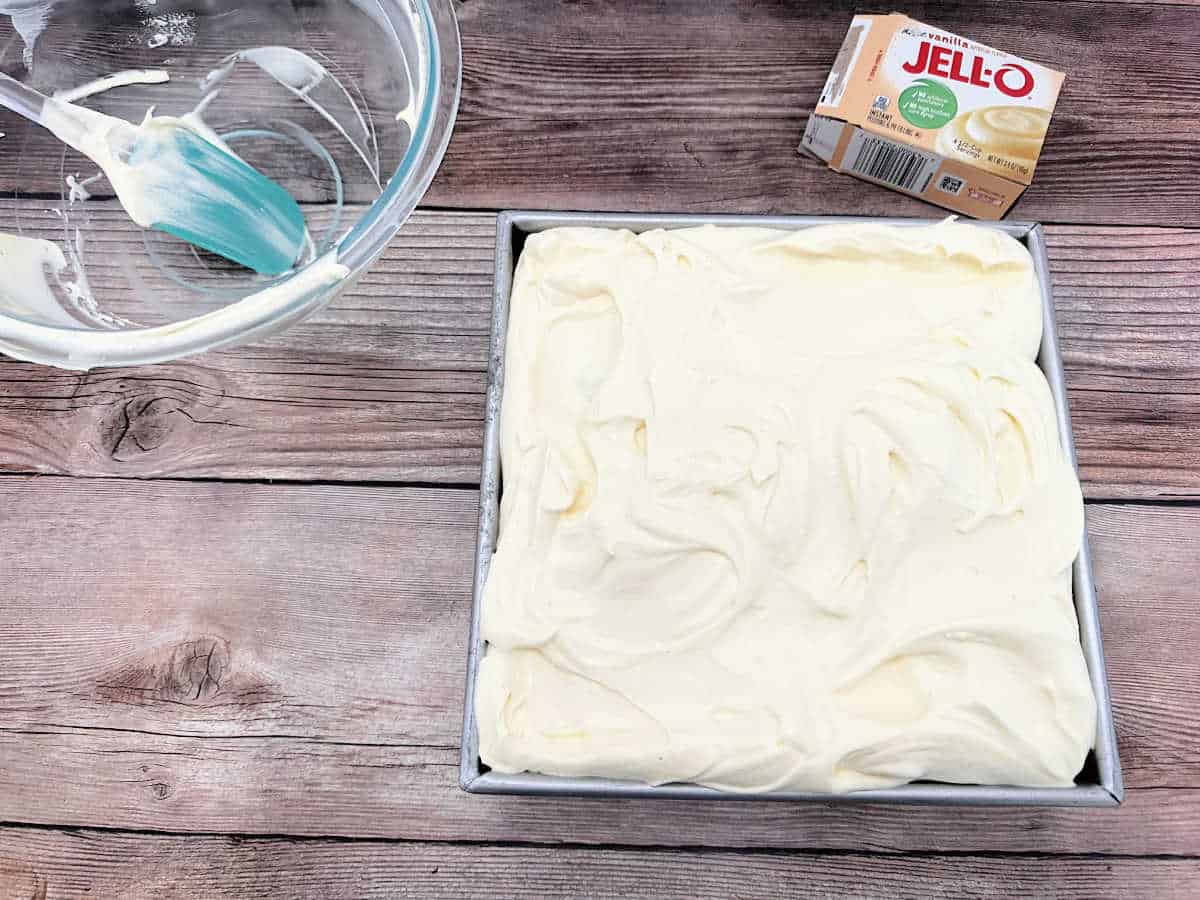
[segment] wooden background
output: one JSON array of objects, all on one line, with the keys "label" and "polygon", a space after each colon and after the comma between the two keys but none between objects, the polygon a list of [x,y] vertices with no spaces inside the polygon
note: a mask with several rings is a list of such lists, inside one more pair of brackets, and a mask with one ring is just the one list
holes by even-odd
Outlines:
[{"label": "wooden background", "polygon": [[[357,287],[315,318],[257,345],[153,367],[73,373],[0,359],[0,897],[229,895],[650,896],[1200,896],[1200,204],[1200,7],[1185,3],[908,3],[911,15],[1063,69],[1069,74],[1036,180],[1011,217],[1045,221],[1088,513],[1128,799],[1119,811],[988,810],[482,798],[460,792],[456,776],[482,426],[494,214],[500,208],[931,215],[931,207],[830,172],[794,150],[854,7],[851,3],[713,0],[469,0],[458,6],[464,46],[464,90],[457,130],[426,205]],[[0,227],[46,206],[21,162],[43,139],[0,113]],[[0,68],[14,63],[7,19],[0,19]]]}]

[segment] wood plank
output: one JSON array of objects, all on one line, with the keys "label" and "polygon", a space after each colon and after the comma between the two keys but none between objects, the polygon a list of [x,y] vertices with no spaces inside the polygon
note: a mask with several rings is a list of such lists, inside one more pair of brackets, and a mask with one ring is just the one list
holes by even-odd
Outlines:
[{"label": "wood plank", "polygon": [[1170,499],[1200,497],[1200,332],[1200,231],[1177,229],[1124,229],[1054,226],[1046,229],[1057,321],[1066,370],[1070,406],[1085,493],[1093,499],[1151,497]]},{"label": "wood plank", "polygon": [[[423,212],[415,216],[371,271],[332,305],[312,319],[260,344],[151,367],[72,373],[0,359],[0,471],[106,476],[399,481],[466,483],[478,481],[494,242],[493,215]],[[1048,229],[1049,250],[1085,492],[1092,498],[1200,498],[1200,230],[1055,226]],[[58,221],[42,204],[0,202],[0,220],[19,221],[23,232],[55,238]],[[124,278],[102,258],[121,259],[123,244],[105,250],[91,280],[99,293]],[[139,278],[163,277],[147,270]]]},{"label": "wood plank", "polygon": [[256,835],[339,836],[374,839],[682,847],[720,847],[885,852],[989,852],[1148,855],[1189,855],[1200,845],[1200,790],[1186,787],[1134,789],[1119,810],[933,808],[909,806],[840,806],[767,802],[589,800],[475,796],[457,786],[457,751],[394,745],[332,743],[294,738],[176,738],[147,734],[43,729],[42,733],[0,730],[4,821],[34,824]]},{"label": "wood plank", "polygon": [[223,737],[262,735],[315,737],[321,740],[456,746],[461,730],[450,711],[461,703],[466,632],[464,627],[478,506],[475,492],[206,483],[0,478],[0,533],[5,535],[5,581],[0,590],[0,659],[0,725],[36,729],[52,723]]},{"label": "wood plank", "polygon": [[[283,334],[248,347],[156,366],[74,373],[0,358],[0,471],[106,475],[469,482],[478,480],[493,268],[494,218],[491,214],[426,213],[417,214],[372,269],[330,307]],[[0,231],[6,214],[28,235],[62,238],[55,217],[38,204],[0,205]],[[99,297],[125,277],[103,259],[122,260],[124,245],[96,249],[97,265],[89,264],[89,277]]]},{"label": "wood plank", "polygon": [[[439,205],[510,206],[620,210],[780,212],[928,215],[933,207],[828,171],[821,163],[797,156],[795,147],[856,6],[848,2],[811,7],[781,1],[755,4],[667,2],[644,6],[635,12],[611,3],[559,5],[531,2],[537,13],[519,17],[510,2],[471,2],[460,10],[466,82],[458,129],[428,200]],[[1200,113],[1194,70],[1200,61],[1167,35],[1195,33],[1200,12],[1191,7],[1109,7],[1100,21],[1088,3],[1028,4],[1014,3],[919,3],[905,8],[913,16],[1021,55],[1051,63],[1069,73],[1034,183],[1012,215],[1057,222],[1170,224],[1189,223],[1200,183],[1189,175]],[[1166,179],[1189,182],[1186,204],[1156,195]],[[1114,111],[1108,98],[1135,95],[1141,109]]]},{"label": "wood plank", "polygon": [[474,797],[457,788],[457,761],[476,501],[474,491],[51,478],[0,478],[0,533],[5,534],[5,575],[0,594],[0,821],[187,831],[361,836],[411,839],[604,843],[957,851],[1191,853],[1200,845],[1200,659],[1200,616],[1192,603],[1199,564],[1200,508],[1132,505],[1090,506],[1089,516],[1129,799],[1121,811],[852,809],[756,803],[596,802]]},{"label": "wood plank", "polygon": [[[457,131],[427,202],[459,208],[545,207],[625,210],[928,214],[933,207],[831,172],[795,149],[856,5],[845,0],[815,6],[778,0],[760,3],[665,0],[653,4],[557,3],[540,0],[474,0],[458,7],[464,58],[463,94]],[[1014,211],[1014,216],[1064,222],[1154,224],[1194,223],[1200,187],[1192,162],[1200,150],[1200,64],[1189,39],[1200,27],[1200,11],[1193,6],[1146,4],[1110,5],[1099,16],[1090,3],[996,2],[916,3],[905,8],[917,18],[1067,71],[1068,76],[1035,183]],[[0,184],[59,194],[61,150],[49,136],[0,112],[0,128],[21,152],[0,154]],[[325,199],[329,191],[313,173],[301,172],[292,187],[309,200]],[[163,65],[166,49],[135,60],[142,65]],[[351,197],[367,200],[366,184],[350,179]],[[67,172],[81,164],[68,158]]]},{"label": "wood plank", "polygon": [[[137,898],[294,896],[327,898],[415,896],[437,898],[577,897],[594,896],[690,900],[737,897],[830,897],[929,898],[963,896],[1036,896],[1053,900],[1069,898],[1186,898],[1200,890],[1200,864],[1194,859],[1149,860],[1060,857],[1019,857],[780,854],[683,851],[669,852],[522,847],[478,847],[423,843],[335,842],[151,835],[0,828],[0,871],[13,888],[13,896],[51,898],[82,895]],[[862,886],[869,872],[870,888]]]},{"label": "wood plank", "polygon": [[1193,651],[1183,653],[1180,646],[1200,647],[1200,607],[1196,602],[1196,585],[1200,579],[1200,509],[1089,505],[1087,517],[1105,640],[1105,650],[1122,760],[1131,789],[1141,785],[1200,785],[1200,662]]}]

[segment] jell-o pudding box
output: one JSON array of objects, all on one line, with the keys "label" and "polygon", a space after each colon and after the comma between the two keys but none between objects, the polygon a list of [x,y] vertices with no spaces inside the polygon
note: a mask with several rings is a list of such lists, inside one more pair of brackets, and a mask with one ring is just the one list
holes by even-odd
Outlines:
[{"label": "jell-o pudding box", "polygon": [[972,217],[994,219],[1002,217],[1031,182],[1053,110],[1065,77],[1062,73],[895,13],[854,17],[802,139],[801,148],[826,162],[832,169],[897,190]]}]

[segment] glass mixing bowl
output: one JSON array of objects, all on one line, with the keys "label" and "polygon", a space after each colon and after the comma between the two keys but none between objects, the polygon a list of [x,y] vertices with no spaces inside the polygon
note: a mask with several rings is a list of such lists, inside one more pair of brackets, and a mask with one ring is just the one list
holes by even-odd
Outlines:
[{"label": "glass mixing bowl", "polygon": [[[304,210],[312,243],[295,271],[276,278],[262,277],[161,232],[140,229],[126,216],[94,163],[60,144],[49,132],[0,110],[0,235],[0,265],[0,354],[75,369],[156,362],[263,337],[319,309],[367,269],[403,224],[430,183],[451,135],[461,80],[460,44],[450,0],[0,0],[0,69],[43,92],[138,123],[152,108],[155,115],[192,115],[219,136],[231,150],[289,190]],[[17,272],[36,273],[37,257],[45,261],[45,283],[34,298]]]}]

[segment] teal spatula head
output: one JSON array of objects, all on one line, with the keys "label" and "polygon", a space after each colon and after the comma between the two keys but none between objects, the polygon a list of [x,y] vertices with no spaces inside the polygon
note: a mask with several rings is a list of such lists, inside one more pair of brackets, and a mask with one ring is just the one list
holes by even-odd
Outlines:
[{"label": "teal spatula head", "polygon": [[109,165],[95,155],[128,213],[141,225],[167,232],[263,274],[276,275],[290,270],[301,256],[307,235],[303,214],[297,203],[283,188],[178,118],[148,118],[140,127],[122,123],[108,131],[105,140],[115,165]]},{"label": "teal spatula head", "polygon": [[39,123],[101,167],[129,216],[139,225],[168,232],[261,273],[278,276],[297,264],[308,240],[303,214],[295,200],[282,188],[237,157],[199,119],[147,116],[140,125],[48,97],[0,73],[0,104]]},{"label": "teal spatula head", "polygon": [[303,215],[297,203],[283,189],[234,155],[194,114],[180,118],[147,116],[140,125],[46,96],[0,72],[0,105],[40,124],[100,166],[130,217],[140,226],[163,230],[264,274],[279,275],[297,264],[308,240]]}]

